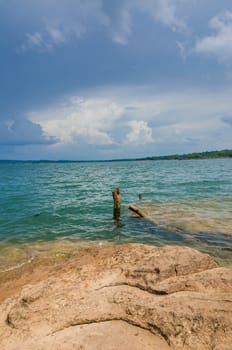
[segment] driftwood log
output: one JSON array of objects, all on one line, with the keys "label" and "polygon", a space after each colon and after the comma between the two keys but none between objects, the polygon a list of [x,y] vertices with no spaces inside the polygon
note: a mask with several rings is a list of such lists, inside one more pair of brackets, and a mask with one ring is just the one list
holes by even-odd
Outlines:
[{"label": "driftwood log", "polygon": [[128,209],[129,209],[135,213],[140,217],[142,218],[146,218],[147,216],[148,215],[144,212],[134,204],[130,204],[128,207]]},{"label": "driftwood log", "polygon": [[137,205],[133,204],[129,204],[128,207],[128,209],[135,213],[141,218],[143,218],[155,225],[160,226],[160,223],[153,218],[149,216],[146,212],[139,208]]}]

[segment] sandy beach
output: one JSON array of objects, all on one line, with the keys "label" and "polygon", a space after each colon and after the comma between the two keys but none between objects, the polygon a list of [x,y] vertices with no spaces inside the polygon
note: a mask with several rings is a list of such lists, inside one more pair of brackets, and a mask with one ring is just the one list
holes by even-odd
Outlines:
[{"label": "sandy beach", "polygon": [[125,244],[121,245],[104,243],[80,246],[71,252],[63,251],[37,256],[30,264],[26,264],[20,268],[0,274],[0,348],[10,350],[22,349],[49,350],[83,349],[87,350],[100,349],[159,349],[230,350],[232,341],[232,269],[218,266],[212,258],[191,248],[174,246],[158,247],[136,244]]}]

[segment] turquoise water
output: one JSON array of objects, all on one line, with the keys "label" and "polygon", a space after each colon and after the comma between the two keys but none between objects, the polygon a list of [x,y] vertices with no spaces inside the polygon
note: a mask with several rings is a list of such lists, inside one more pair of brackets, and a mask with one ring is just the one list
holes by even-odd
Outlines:
[{"label": "turquoise water", "polygon": [[[84,240],[97,241],[128,242],[140,242],[158,245],[171,244],[190,245],[227,260],[232,256],[232,160],[227,159],[219,160],[163,161],[147,161],[84,163],[0,163],[0,253],[4,253],[9,246],[18,248],[37,242],[60,240],[80,241]],[[112,190],[116,187],[120,187],[122,194],[122,200],[121,221],[115,222],[112,218]],[[125,205],[134,202],[145,209],[152,221],[132,218]],[[138,192],[143,194],[143,202],[138,202]]]}]

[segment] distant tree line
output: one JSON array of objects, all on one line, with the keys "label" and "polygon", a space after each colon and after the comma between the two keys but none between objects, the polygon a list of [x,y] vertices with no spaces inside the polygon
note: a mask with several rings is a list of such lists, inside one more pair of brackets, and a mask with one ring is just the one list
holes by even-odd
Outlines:
[{"label": "distant tree line", "polygon": [[209,151],[197,153],[179,154],[170,155],[166,156],[155,156],[143,158],[145,160],[182,160],[201,159],[208,159],[227,158],[232,158],[232,150],[222,150],[220,151]]}]

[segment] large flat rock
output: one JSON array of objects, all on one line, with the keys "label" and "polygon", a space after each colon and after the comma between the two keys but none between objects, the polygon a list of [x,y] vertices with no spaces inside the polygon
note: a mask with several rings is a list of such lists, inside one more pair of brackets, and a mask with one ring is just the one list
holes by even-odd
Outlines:
[{"label": "large flat rock", "polygon": [[17,272],[13,272],[1,277],[0,295],[3,300],[0,306],[0,349],[14,350],[18,349],[49,350],[83,349],[87,350],[98,349],[147,349],[231,350],[232,338],[232,269],[218,267],[211,257],[187,247],[154,247],[136,244],[126,245],[110,245],[81,249],[71,256],[60,259],[44,258]]},{"label": "large flat rock", "polygon": [[[105,349],[110,350],[139,350],[143,349],[148,350],[169,350],[170,348],[164,340],[159,336],[157,336],[148,331],[129,324],[123,321],[108,321],[104,322],[101,322],[69,327],[46,336],[39,340],[32,338],[23,343],[23,350],[55,350],[68,350],[72,349],[85,350],[101,350]],[[19,344],[17,344],[16,339],[11,339],[6,346],[12,349],[19,350]]]}]

